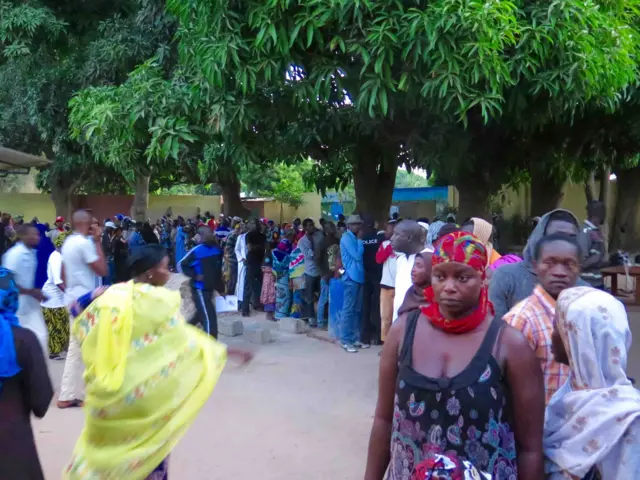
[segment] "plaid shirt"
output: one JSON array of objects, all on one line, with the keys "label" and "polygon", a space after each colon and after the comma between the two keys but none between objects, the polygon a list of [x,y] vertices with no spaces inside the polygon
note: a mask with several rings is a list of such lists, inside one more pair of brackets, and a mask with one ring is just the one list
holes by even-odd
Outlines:
[{"label": "plaid shirt", "polygon": [[538,284],[531,295],[513,307],[503,318],[509,324],[522,332],[533,350],[540,363],[544,377],[546,401],[547,405],[555,392],[562,386],[569,376],[569,367],[555,361],[551,347],[552,343],[553,323],[556,301]]}]

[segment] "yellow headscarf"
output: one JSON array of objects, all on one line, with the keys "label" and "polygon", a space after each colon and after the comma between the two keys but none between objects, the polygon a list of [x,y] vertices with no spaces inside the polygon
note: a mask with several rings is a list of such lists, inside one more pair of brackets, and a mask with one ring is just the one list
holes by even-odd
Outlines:
[{"label": "yellow headscarf", "polygon": [[139,480],[146,478],[170,453],[211,394],[226,361],[226,348],[207,335],[186,323],[180,314],[180,294],[164,288],[132,282],[113,285],[77,318],[73,327],[73,333],[81,345],[85,371],[84,378],[87,390],[85,405],[85,425],[63,477],[70,480],[90,479]]}]

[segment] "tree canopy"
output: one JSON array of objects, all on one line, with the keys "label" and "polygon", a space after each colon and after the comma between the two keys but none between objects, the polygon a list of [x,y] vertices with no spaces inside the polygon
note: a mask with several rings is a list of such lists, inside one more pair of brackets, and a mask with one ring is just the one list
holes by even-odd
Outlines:
[{"label": "tree canopy", "polygon": [[[612,109],[621,91],[636,79],[636,3],[562,1],[551,4],[504,2],[474,2],[451,0],[401,2],[289,0],[234,2],[168,0],[168,8],[181,20],[178,35],[181,61],[187,70],[215,90],[220,104],[220,122],[226,128],[249,128],[272,140],[283,159],[301,153],[318,161],[318,188],[344,186],[346,178],[354,178],[359,208],[384,217],[389,206],[396,167],[403,163],[441,170],[455,183],[472,176],[486,195],[507,176],[511,166],[521,166],[515,154],[527,139],[527,135],[557,119],[569,119],[575,111],[590,103]],[[237,103],[229,112],[229,97]]]},{"label": "tree canopy", "polygon": [[73,0],[67,2],[2,0],[0,4],[0,142],[10,147],[36,154],[46,154],[55,163],[41,175],[41,186],[51,191],[58,213],[67,214],[70,207],[69,196],[80,186],[89,187],[98,176],[108,183],[116,183],[119,175],[113,168],[99,166],[91,151],[72,139],[69,134],[67,105],[74,92],[91,85],[109,85],[124,81],[133,68],[159,52],[167,51],[163,47],[172,35],[170,24],[164,21],[164,2],[157,0],[117,0],[110,2],[88,2]]},{"label": "tree canopy", "polygon": [[536,209],[556,203],[567,175],[588,177],[589,171],[637,165],[638,1],[484,2],[457,0],[375,2],[371,0],[281,0],[233,2],[214,0],[117,0],[110,2],[0,0],[0,143],[53,158],[55,164],[40,175],[41,184],[63,203],[79,185],[98,190],[125,178],[125,189],[135,188],[138,213],[143,216],[148,191],[174,184],[217,184],[225,197],[225,213],[241,213],[241,183],[280,185],[267,175],[252,178],[252,170],[292,172],[308,164],[301,176],[322,192],[354,185],[358,210],[386,218],[399,165],[437,172],[438,181],[459,187],[461,216],[482,214],[489,197],[503,186],[531,182]]}]

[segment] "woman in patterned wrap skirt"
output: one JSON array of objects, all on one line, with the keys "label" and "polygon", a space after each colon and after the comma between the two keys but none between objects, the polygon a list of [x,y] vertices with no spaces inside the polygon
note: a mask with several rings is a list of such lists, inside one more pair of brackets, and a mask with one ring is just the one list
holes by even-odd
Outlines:
[{"label": "woman in patterned wrap skirt", "polygon": [[48,345],[50,358],[55,359],[63,359],[68,346],[70,321],[66,306],[66,302],[64,290],[64,283],[61,277],[62,269],[62,259],[60,250],[69,232],[62,232],[56,238],[54,242],[56,250],[50,255],[47,266],[47,279],[43,287],[43,292],[47,299],[42,302],[43,314],[48,331]]}]

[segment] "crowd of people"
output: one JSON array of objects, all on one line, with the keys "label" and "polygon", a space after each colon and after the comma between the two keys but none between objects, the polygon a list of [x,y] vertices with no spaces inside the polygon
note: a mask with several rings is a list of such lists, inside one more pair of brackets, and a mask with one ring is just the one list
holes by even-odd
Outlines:
[{"label": "crowd of people", "polygon": [[[53,393],[43,358],[65,358],[58,408],[86,407],[86,423],[64,476],[71,479],[96,478],[166,479],[168,455],[211,393],[228,354],[247,362],[252,355],[217,344],[216,295],[236,295],[243,317],[262,310],[272,322],[289,316],[306,321],[311,328],[325,329],[348,354],[382,343],[378,397],[364,479],[423,480],[434,478],[491,478],[495,480],[630,479],[640,472],[640,395],[625,372],[631,337],[625,307],[605,290],[600,268],[606,264],[603,233],[604,205],[594,202],[589,204],[583,226],[572,212],[557,209],[539,218],[522,255],[502,255],[493,247],[494,225],[476,216],[458,224],[455,217],[416,220],[393,217],[382,225],[365,213],[331,220],[296,219],[282,226],[268,220],[203,216],[192,219],[166,217],[139,225],[121,214],[101,223],[84,210],[74,213],[70,227],[59,217],[51,229],[36,222],[12,225],[18,242],[5,253],[0,278],[0,421],[11,418],[11,428],[0,431],[0,464],[12,459],[9,478],[42,478],[30,426],[29,414],[44,415]],[[189,277],[196,312],[193,319],[180,319],[180,295],[163,287],[174,269]]]}]

